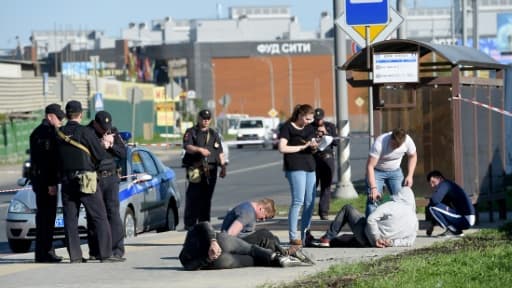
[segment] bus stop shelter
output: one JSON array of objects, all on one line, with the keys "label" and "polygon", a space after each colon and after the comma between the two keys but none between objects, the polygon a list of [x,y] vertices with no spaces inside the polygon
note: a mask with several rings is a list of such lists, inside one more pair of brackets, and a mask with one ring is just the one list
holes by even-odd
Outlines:
[{"label": "bus stop shelter", "polygon": [[[497,204],[502,219],[506,217],[505,199],[505,165],[506,161],[505,128],[505,97],[504,80],[506,67],[484,53],[469,47],[442,45],[409,40],[387,40],[376,43],[352,56],[341,68],[346,70],[347,82],[354,87],[368,87],[373,92],[374,134],[378,135],[397,127],[404,128],[414,140],[417,147],[418,159],[413,188],[417,196],[428,196],[431,192],[425,177],[430,170],[439,170],[448,178],[460,184],[473,199],[474,203],[489,205],[491,213]],[[410,53],[415,51],[418,56],[418,79],[414,82],[373,83],[368,72],[375,73],[373,65],[369,65],[375,56],[384,53]]]}]

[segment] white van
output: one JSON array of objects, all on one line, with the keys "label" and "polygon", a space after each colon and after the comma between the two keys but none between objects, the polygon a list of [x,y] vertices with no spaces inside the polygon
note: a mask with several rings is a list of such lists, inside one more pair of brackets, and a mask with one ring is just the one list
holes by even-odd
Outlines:
[{"label": "white van", "polygon": [[271,142],[271,130],[272,128],[267,118],[261,117],[249,117],[240,119],[237,126],[237,133],[236,137],[237,141],[237,148],[241,148],[245,145],[261,145],[264,147],[269,146]]}]

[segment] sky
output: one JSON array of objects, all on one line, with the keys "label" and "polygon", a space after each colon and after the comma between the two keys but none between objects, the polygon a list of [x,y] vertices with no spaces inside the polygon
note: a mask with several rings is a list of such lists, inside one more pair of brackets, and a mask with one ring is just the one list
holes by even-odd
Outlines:
[{"label": "sky", "polygon": [[[222,18],[228,17],[228,7],[250,5],[258,6],[267,5],[287,5],[291,7],[291,14],[298,17],[302,29],[306,31],[317,31],[319,23],[320,14],[326,10],[332,16],[333,4],[332,0],[193,0],[145,0],[139,1],[127,0],[17,0],[2,1],[0,12],[0,49],[11,49],[16,47],[18,37],[23,46],[30,44],[29,39],[32,31],[51,30],[93,30],[104,31],[107,36],[119,37],[122,29],[127,28],[130,22],[138,23],[145,22],[150,24],[151,20],[164,18],[168,16],[174,19],[215,19],[217,15],[217,4],[221,4]],[[449,6],[450,0],[434,0],[424,1],[406,0],[409,7],[416,1],[422,5],[439,6]],[[388,0],[394,6],[395,0]]]}]

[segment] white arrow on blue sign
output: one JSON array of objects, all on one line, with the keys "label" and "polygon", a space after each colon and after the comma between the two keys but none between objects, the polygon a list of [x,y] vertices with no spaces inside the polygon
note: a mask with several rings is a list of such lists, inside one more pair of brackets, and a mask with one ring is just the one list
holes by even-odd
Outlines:
[{"label": "white arrow on blue sign", "polygon": [[388,0],[345,0],[345,7],[346,21],[348,25],[353,26],[358,25],[367,26],[372,25],[387,24],[389,20],[389,5]]}]

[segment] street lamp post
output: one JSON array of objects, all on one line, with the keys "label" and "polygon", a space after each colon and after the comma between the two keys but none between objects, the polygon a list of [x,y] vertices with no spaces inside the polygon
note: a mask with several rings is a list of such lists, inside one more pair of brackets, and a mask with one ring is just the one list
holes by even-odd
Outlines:
[{"label": "street lamp post", "polygon": [[287,58],[288,64],[289,92],[289,101],[290,115],[294,114],[293,113],[294,108],[293,103],[293,64],[291,58],[291,56],[287,54],[286,56]]},{"label": "street lamp post", "polygon": [[258,59],[264,62],[268,65],[269,69],[270,78],[270,82],[271,102],[271,106],[272,110],[275,110],[275,103],[274,84],[274,73],[272,61],[269,58],[265,57],[255,57]]}]

